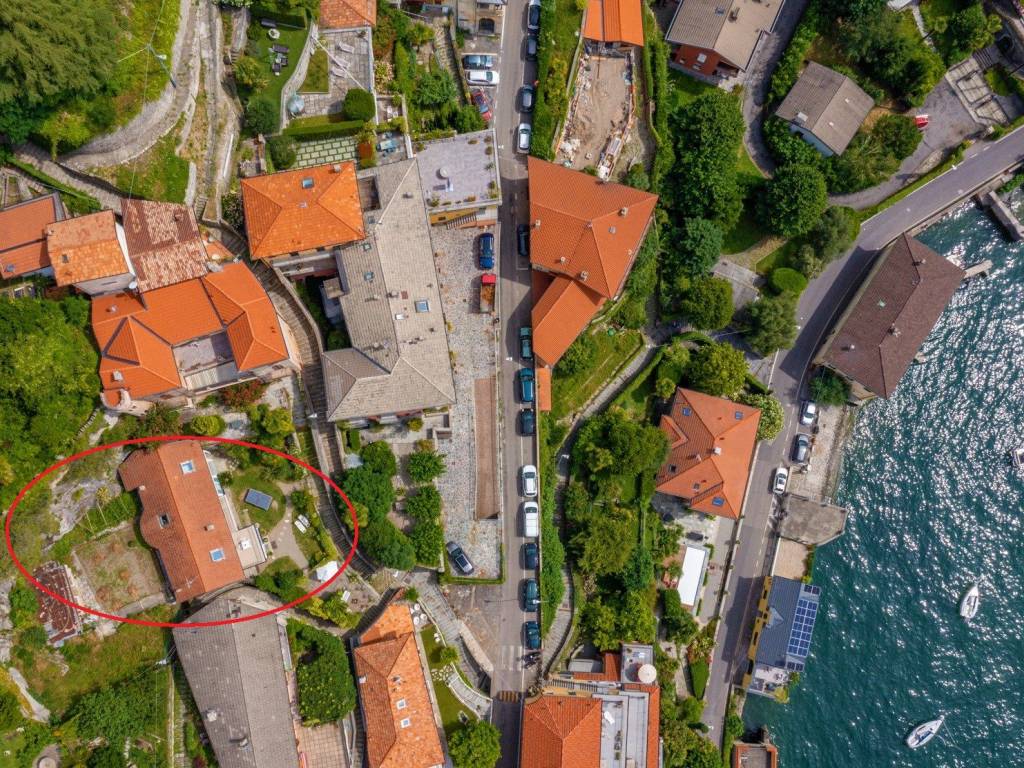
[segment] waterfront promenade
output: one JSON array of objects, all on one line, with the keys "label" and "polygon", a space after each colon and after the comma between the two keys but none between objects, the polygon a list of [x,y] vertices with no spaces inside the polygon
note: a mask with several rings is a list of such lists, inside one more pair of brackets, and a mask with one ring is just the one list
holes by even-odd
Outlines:
[{"label": "waterfront promenade", "polygon": [[756,598],[771,561],[775,533],[768,528],[775,503],[769,489],[774,468],[783,464],[794,434],[808,366],[831,323],[865,277],[876,252],[904,231],[912,230],[933,219],[992,180],[1024,160],[1024,127],[995,142],[976,144],[961,163],[865,222],[853,250],[833,263],[802,293],[798,309],[799,334],[792,349],[778,355],[770,384],[785,408],[785,429],[773,442],[760,444],[752,472],[744,518],[740,524],[727,580],[702,721],[710,727],[710,738],[720,742],[728,698],[733,685],[739,685],[745,668]]}]

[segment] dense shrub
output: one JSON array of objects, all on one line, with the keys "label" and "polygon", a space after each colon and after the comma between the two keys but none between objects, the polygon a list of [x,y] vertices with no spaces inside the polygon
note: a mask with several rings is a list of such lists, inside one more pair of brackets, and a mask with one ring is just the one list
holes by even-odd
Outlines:
[{"label": "dense shrub", "polygon": [[821,404],[830,405],[843,405],[849,399],[850,393],[849,384],[833,372],[826,369],[820,369],[817,376],[812,379],[809,386],[812,398]]},{"label": "dense shrub", "polygon": [[189,423],[189,430],[192,434],[206,436],[213,436],[220,435],[224,430],[226,426],[224,419],[220,416],[216,414],[195,416]]},{"label": "dense shrub", "polygon": [[822,155],[811,145],[790,129],[789,123],[773,115],[763,122],[763,133],[766,144],[776,163],[780,166],[791,164],[816,167],[821,167],[825,161]]},{"label": "dense shrub", "polygon": [[772,76],[768,96],[768,102],[777,102],[782,100],[797,81],[805,59],[818,32],[819,18],[816,4],[812,2],[806,10]]},{"label": "dense shrub", "polygon": [[769,276],[769,283],[771,287],[777,294],[788,293],[799,295],[807,287],[807,278],[799,272],[793,269],[786,267],[778,267],[771,272]]},{"label": "dense shrub", "polygon": [[269,135],[277,132],[279,124],[279,117],[277,105],[267,97],[262,95],[255,95],[249,99],[245,106],[244,115],[246,127],[253,134]]},{"label": "dense shrub", "polygon": [[300,714],[305,725],[315,725],[337,721],[352,711],[356,703],[356,690],[343,641],[334,635],[290,618],[286,624],[290,643],[295,661]]},{"label": "dense shrub", "polygon": [[373,472],[389,478],[394,477],[398,471],[397,460],[389,444],[382,439],[363,446],[360,456],[363,463],[363,467]]},{"label": "dense shrub", "polygon": [[296,149],[294,139],[287,135],[282,135],[271,136],[267,143],[267,148],[272,162],[276,170],[283,170],[289,168],[295,163],[296,157]]},{"label": "dense shrub", "polygon": [[166,696],[161,694],[166,674],[162,668],[155,668],[123,681],[83,695],[69,709],[66,719],[75,721],[75,731],[80,738],[89,740],[102,737],[111,743],[121,744],[127,739],[158,731],[165,711]]},{"label": "dense shrub", "polygon": [[444,457],[435,451],[417,451],[410,455],[407,460],[406,470],[413,481],[418,484],[428,483],[446,471]]},{"label": "dense shrub", "polygon": [[226,407],[239,409],[257,402],[262,396],[266,389],[266,385],[257,380],[253,379],[230,386],[219,391],[220,400]]},{"label": "dense shrub", "polygon": [[560,359],[556,365],[557,373],[566,376],[570,376],[583,370],[592,365],[596,357],[597,349],[596,343],[591,334],[584,332],[573,342]]},{"label": "dense shrub", "polygon": [[774,177],[766,184],[760,207],[760,218],[768,229],[783,236],[790,237],[807,232],[820,218],[828,204],[827,190],[824,177],[815,166],[786,165],[778,169]]},{"label": "dense shrub", "polygon": [[365,122],[374,119],[376,108],[374,97],[370,92],[360,88],[350,88],[344,97],[343,112],[348,120]]},{"label": "dense shrub", "polygon": [[442,499],[439,492],[435,486],[431,484],[421,486],[407,496],[404,509],[405,513],[415,520],[420,521],[435,520],[439,518],[442,508]]}]

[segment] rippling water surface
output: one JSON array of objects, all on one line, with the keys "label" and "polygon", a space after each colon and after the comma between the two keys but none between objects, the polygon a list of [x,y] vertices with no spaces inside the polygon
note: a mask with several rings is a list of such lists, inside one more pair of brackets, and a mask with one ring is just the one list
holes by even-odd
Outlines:
[{"label": "rippling water surface", "polygon": [[[744,711],[748,724],[765,723],[780,747],[782,768],[925,766],[965,768],[1024,766],[1024,473],[1015,474],[1003,457],[1009,446],[1024,444],[1024,246],[1008,244],[993,224],[973,206],[962,207],[919,236],[928,246],[964,265],[990,257],[996,266],[990,277],[962,286],[922,349],[929,362],[911,367],[894,396],[863,408],[846,449],[837,500],[851,511],[845,536],[817,552],[814,581],[822,587],[824,612],[819,612],[810,661],[787,707],[753,696]],[[945,713],[946,726],[931,743],[914,752],[905,747],[904,738],[915,724]],[[972,580],[981,582],[982,600],[978,616],[969,625],[958,616],[958,601]]]}]

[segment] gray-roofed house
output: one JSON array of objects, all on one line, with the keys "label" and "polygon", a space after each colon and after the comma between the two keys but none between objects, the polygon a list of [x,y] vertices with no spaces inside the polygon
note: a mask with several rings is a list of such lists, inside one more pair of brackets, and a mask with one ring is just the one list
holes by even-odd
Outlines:
[{"label": "gray-roofed house", "polygon": [[754,51],[762,36],[771,32],[784,2],[780,0],[684,0],[678,6],[666,35],[666,41],[673,47],[672,59],[677,68],[706,80],[720,80],[734,77],[747,69]]},{"label": "gray-roofed house", "polygon": [[325,352],[323,360],[329,419],[359,423],[368,419],[387,420],[456,402],[447,335],[417,160],[412,159],[358,172],[358,184],[367,238],[337,247],[335,254],[341,293],[339,300],[352,347]]},{"label": "gray-roofed house", "polygon": [[814,361],[845,379],[850,384],[852,400],[863,401],[877,396],[887,397],[893,393],[964,278],[962,269],[909,235],[904,233],[880,253],[868,275],[824,342]]},{"label": "gray-roofed house", "polygon": [[776,111],[776,116],[789,123],[792,131],[798,134],[825,156],[839,155],[845,150],[874,105],[873,99],[860,88],[852,79],[818,63],[811,61],[807,66]]},{"label": "gray-roofed house", "polygon": [[754,694],[785,699],[786,688],[792,674],[803,672],[808,655],[820,599],[820,588],[800,581],[776,576],[767,576],[760,598],[748,655],[748,669],[744,676],[743,687]]},{"label": "gray-roofed house", "polygon": [[[298,768],[299,762],[292,709],[286,675],[286,665],[290,665],[286,636],[275,615],[234,624],[196,628],[185,625],[173,629],[174,642],[203,722],[221,768]],[[258,609],[238,598],[222,596],[192,615],[187,623],[214,621],[259,613]]]}]

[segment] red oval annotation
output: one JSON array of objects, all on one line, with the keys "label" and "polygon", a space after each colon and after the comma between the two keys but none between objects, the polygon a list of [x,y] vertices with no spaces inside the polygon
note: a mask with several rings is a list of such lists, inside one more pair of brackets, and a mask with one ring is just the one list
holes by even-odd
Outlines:
[{"label": "red oval annotation", "polygon": [[[170,628],[186,626],[192,628],[213,627],[245,622],[275,614],[298,605],[325,590],[345,571],[353,558],[358,541],[359,529],[355,509],[341,488],[325,473],[292,455],[263,445],[230,438],[188,435],[170,435],[129,439],[91,448],[58,461],[37,475],[21,489],[8,508],[4,529],[4,536],[7,550],[19,571],[35,588],[62,603],[84,613],[122,623],[151,627]],[[11,537],[11,524],[15,511],[28,492],[46,477],[70,463],[101,451],[127,446],[186,440],[234,445],[258,450],[288,460],[320,478],[343,499],[351,516],[353,528],[353,544],[338,571],[330,579],[304,595],[281,606],[248,616],[222,620],[201,622],[163,622],[119,616],[80,605],[52,591],[39,582],[24,566],[15,553]]]}]

